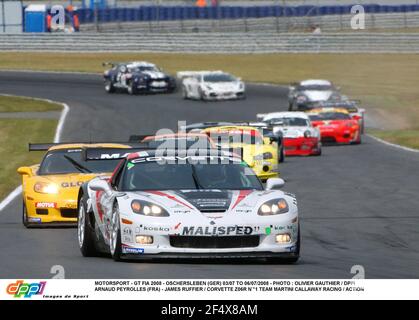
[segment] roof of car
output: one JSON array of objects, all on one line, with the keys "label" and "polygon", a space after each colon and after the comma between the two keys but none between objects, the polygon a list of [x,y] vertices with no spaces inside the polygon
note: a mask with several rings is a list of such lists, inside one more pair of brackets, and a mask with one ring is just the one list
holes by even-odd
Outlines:
[{"label": "roof of car", "polygon": [[210,127],[203,130],[203,132],[222,132],[239,131],[243,133],[244,132],[249,132],[252,134],[256,134],[256,131],[259,135],[260,134],[259,129],[254,127],[248,126],[240,126],[228,125],[226,126],[222,126]]},{"label": "roof of car", "polygon": [[84,143],[72,143],[74,144],[68,143],[70,144],[62,144],[54,146],[53,146],[47,150],[49,151],[60,150],[86,148],[117,148],[126,149],[131,147],[128,145],[112,143],[94,143],[90,144]]},{"label": "roof of car", "polygon": [[145,61],[132,61],[134,62],[129,62],[127,65],[127,67],[133,68],[138,67],[155,67],[155,64]]},{"label": "roof of car", "polygon": [[331,82],[327,80],[313,79],[308,79],[310,80],[305,80],[300,82],[300,85],[303,86],[320,85],[332,85],[332,83]]},{"label": "roof of car", "polygon": [[310,114],[327,113],[333,112],[338,113],[340,113],[349,114],[348,110],[343,108],[335,108],[331,107],[333,108],[318,108],[312,109],[307,113]]},{"label": "roof of car", "polygon": [[277,118],[297,118],[308,119],[308,117],[306,113],[302,112],[272,112],[274,113],[269,113],[265,115],[263,119],[266,121]]}]

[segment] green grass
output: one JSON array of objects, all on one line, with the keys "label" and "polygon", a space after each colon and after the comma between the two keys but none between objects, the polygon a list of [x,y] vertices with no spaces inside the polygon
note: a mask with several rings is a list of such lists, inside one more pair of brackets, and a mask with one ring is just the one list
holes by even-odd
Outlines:
[{"label": "green grass", "polygon": [[0,96],[0,112],[37,112],[54,111],[61,110],[60,106],[54,103],[47,103],[47,102],[34,99],[31,99],[18,97]]},{"label": "green grass", "polygon": [[[10,118],[8,119],[0,119],[0,182],[0,200],[4,198],[8,193],[21,183],[20,177],[15,170],[21,166],[25,166],[39,163],[43,154],[39,152],[28,153],[28,142],[49,142],[53,140],[57,124],[57,120],[43,119],[16,119]],[[37,101],[33,108],[37,111],[42,110],[49,110],[53,107],[55,111],[61,108],[57,105],[52,106],[49,103]],[[1,101],[7,105],[11,105],[16,102],[16,98],[12,97],[1,97]],[[19,98],[19,100],[29,106],[32,100]],[[34,111],[28,108],[24,111]]]},{"label": "green grass", "polygon": [[[419,130],[419,71],[419,54],[237,54],[164,54],[144,53],[140,54],[130,53],[89,53],[83,54],[67,53],[8,53],[2,52],[0,56],[0,69],[21,69],[88,72],[101,73],[104,69],[100,62],[108,61],[150,60],[161,66],[170,73],[174,73],[179,70],[222,69],[237,75],[247,81],[286,84],[307,78],[325,78],[333,81],[343,89],[341,90],[352,98],[361,100],[363,105],[373,114],[379,114],[384,122],[379,126],[395,131],[389,131],[389,136],[396,139],[395,143],[405,143],[405,139],[399,139],[400,135],[395,132],[409,130],[414,133]],[[255,105],[255,114],[259,111]]]},{"label": "green grass", "polygon": [[419,129],[417,130],[368,130],[368,133],[380,138],[389,142],[394,143],[412,148],[419,149]]}]

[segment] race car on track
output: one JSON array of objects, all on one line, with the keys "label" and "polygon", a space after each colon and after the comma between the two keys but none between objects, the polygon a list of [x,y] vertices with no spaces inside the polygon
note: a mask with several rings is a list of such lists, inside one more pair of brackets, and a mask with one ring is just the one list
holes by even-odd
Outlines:
[{"label": "race car on track", "polygon": [[173,92],[176,88],[176,79],[173,77],[163,72],[154,64],[143,61],[134,61],[136,62],[122,63],[104,63],[104,66],[110,65],[111,69],[104,71],[104,77],[105,89],[108,93],[112,93],[118,90],[126,91],[130,94],[144,93]]},{"label": "race car on track", "polygon": [[241,99],[245,99],[246,96],[245,91],[245,86],[244,82],[230,74],[220,71],[185,71],[177,73],[177,78],[181,80],[182,95],[184,99],[213,100]]},{"label": "race car on track", "polygon": [[132,135],[130,138],[130,142],[138,142],[145,143],[151,148],[159,148],[159,147],[167,149],[184,148],[190,149],[191,148],[207,150],[209,148],[218,148],[208,135],[201,133],[191,133],[193,132],[185,133],[180,132],[178,133],[169,133],[153,135]]},{"label": "race car on track", "polygon": [[300,112],[273,112],[275,113],[261,114],[257,115],[258,119],[273,127],[274,132],[281,131],[283,135],[283,142],[285,149],[285,156],[300,156],[321,155],[322,149],[320,132],[318,128],[314,128],[307,114]]},{"label": "race car on track", "polygon": [[361,129],[361,133],[364,133],[365,127],[365,109],[359,107],[359,101],[351,100],[344,100],[340,101],[330,101],[320,102],[317,107],[335,108],[346,109],[350,114],[353,119],[357,120]]},{"label": "race car on track", "polygon": [[361,129],[357,120],[353,119],[346,109],[332,108],[321,108],[319,109],[314,109],[307,113],[314,127],[318,128],[320,131],[322,143],[352,144],[361,144]]},{"label": "race car on track", "polygon": [[82,256],[95,256],[101,253],[109,253],[115,260],[155,258],[264,258],[292,263],[298,261],[300,249],[300,238],[297,202],[295,196],[278,190],[285,182],[278,178],[268,179],[265,189],[255,174],[241,159],[228,152],[211,149],[206,156],[196,156],[188,152],[188,156],[178,156],[179,150],[168,151],[167,156],[156,156],[155,150],[140,150],[127,156],[117,167],[112,176],[107,178],[96,178],[82,186],[79,197],[78,241]]},{"label": "race car on track", "polygon": [[209,122],[195,123],[183,126],[180,129],[187,132],[200,132],[207,128],[223,126],[248,126],[256,128],[261,132],[267,144],[274,141],[278,146],[278,159],[280,163],[285,162],[285,152],[283,142],[283,135],[281,131],[273,132],[273,127],[265,122],[246,122],[248,121],[229,122],[223,121],[225,122]]},{"label": "race car on track", "polygon": [[23,204],[22,219],[24,226],[29,227],[59,225],[63,226],[67,225],[71,225],[75,226],[77,221],[77,198],[80,186],[85,182],[90,180],[98,175],[111,173],[117,164],[119,160],[111,160],[107,162],[101,161],[95,161],[87,162],[83,160],[82,153],[82,148],[88,147],[103,148],[104,150],[129,148],[129,145],[115,144],[30,144],[29,151],[47,151],[41,163],[33,166],[18,168],[17,172],[22,176],[22,188]]},{"label": "race car on track", "polygon": [[279,161],[278,157],[279,153],[278,148],[278,144],[274,138],[265,138],[260,131],[256,127],[232,125],[233,126],[226,126],[210,127],[203,130],[202,132],[206,134],[219,146],[225,149],[241,149],[241,155],[243,159],[255,172],[258,177],[263,181],[265,181],[270,178],[278,177],[279,173],[278,163]]},{"label": "race car on track", "polygon": [[342,95],[339,91],[330,81],[324,80],[313,80],[305,80],[290,86],[288,99],[289,101],[289,111],[305,111],[309,109],[311,104],[315,102],[324,101],[336,101],[345,100],[348,98]]}]

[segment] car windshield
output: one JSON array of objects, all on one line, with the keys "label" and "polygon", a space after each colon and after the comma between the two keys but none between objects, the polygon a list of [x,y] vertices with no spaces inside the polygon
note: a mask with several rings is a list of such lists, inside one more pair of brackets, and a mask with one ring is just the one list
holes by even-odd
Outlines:
[{"label": "car windshield", "polygon": [[309,121],[305,119],[301,118],[293,118],[287,117],[285,118],[273,118],[268,120],[268,123],[272,125],[292,126],[300,126],[304,127],[309,126]]},{"label": "car windshield", "polygon": [[66,149],[64,150],[56,150],[48,152],[41,163],[38,174],[41,175],[69,174],[74,173],[108,173],[112,172],[120,160],[110,160],[104,161],[100,160],[86,161],[82,159],[81,149]]},{"label": "car windshield", "polygon": [[313,121],[336,120],[347,120],[351,119],[350,115],[345,113],[339,112],[323,112],[325,113],[321,113],[309,115],[310,119]]},{"label": "car windshield", "polygon": [[152,66],[139,66],[141,67],[136,67],[132,69],[132,72],[138,72],[151,71],[155,71],[153,72],[159,71],[156,67]]},{"label": "car windshield", "polygon": [[180,163],[162,164],[158,162],[146,162],[134,164],[128,161],[121,184],[121,191],[167,190],[182,190],[205,189],[240,190],[263,190],[263,186],[251,168],[244,163],[211,164],[207,163],[203,164],[199,163]]},{"label": "car windshield", "polygon": [[208,74],[203,77],[204,82],[215,82],[213,83],[220,82],[229,82],[236,81],[236,79],[232,76],[228,74]]},{"label": "car windshield", "polygon": [[329,85],[308,85],[304,86],[298,86],[297,90],[300,91],[327,91],[334,90],[334,87]]},{"label": "car windshield", "polygon": [[248,144],[252,145],[257,144],[263,144],[263,137],[256,131],[249,132],[235,131],[230,131],[228,132],[211,132],[210,137],[215,143],[220,145],[225,146],[232,144]]},{"label": "car windshield", "polygon": [[146,139],[145,142],[152,148],[156,148],[160,147],[168,149],[177,149],[188,148],[186,149],[195,148],[200,148],[204,149],[211,148],[212,146],[209,139],[205,137],[194,137],[180,138],[167,137],[163,138]]}]

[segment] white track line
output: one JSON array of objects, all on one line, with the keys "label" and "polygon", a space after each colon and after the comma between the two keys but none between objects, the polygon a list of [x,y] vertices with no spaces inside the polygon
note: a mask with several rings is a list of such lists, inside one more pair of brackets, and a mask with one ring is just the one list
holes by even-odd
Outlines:
[{"label": "white track line", "polygon": [[415,153],[419,153],[419,151],[418,149],[414,149],[412,148],[406,147],[396,144],[391,143],[382,139],[376,137],[369,134],[367,134],[367,136],[378,142],[379,142],[388,146],[406,151]]},{"label": "white track line", "polygon": [[[50,103],[59,104],[63,106],[63,108],[56,130],[54,139],[54,143],[56,143],[60,142],[63,128],[64,126],[65,121],[69,111],[69,107],[67,104],[46,99],[35,98],[23,96],[16,96],[5,94],[0,94],[1,96],[16,97],[27,98],[40,101],[44,101]],[[12,202],[15,198],[21,194],[22,190],[22,186],[19,186],[8,195],[5,199],[0,202],[0,212]]]}]

